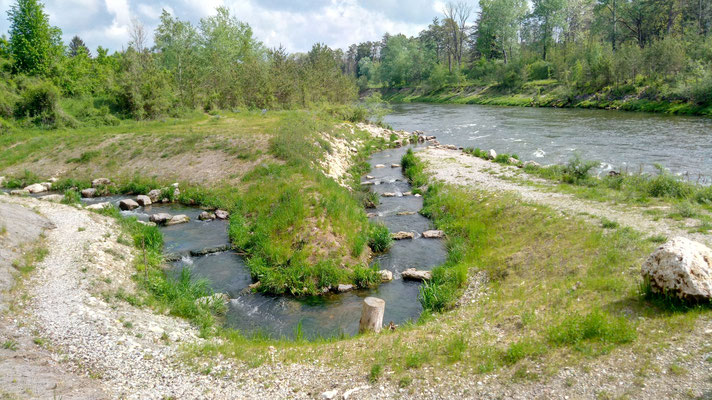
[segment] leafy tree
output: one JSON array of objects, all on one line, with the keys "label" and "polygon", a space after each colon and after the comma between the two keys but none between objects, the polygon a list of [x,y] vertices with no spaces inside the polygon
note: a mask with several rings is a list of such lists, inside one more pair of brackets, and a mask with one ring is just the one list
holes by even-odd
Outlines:
[{"label": "leafy tree", "polygon": [[79,36],[75,35],[71,40],[69,44],[69,57],[75,57],[80,54],[83,53],[90,55],[90,51],[83,41]]},{"label": "leafy tree", "polygon": [[50,25],[48,16],[44,11],[44,5],[37,0],[17,0],[15,4],[11,6],[8,15],[11,23],[9,44],[10,50],[15,62],[14,66],[17,71],[44,75],[48,74],[53,64],[61,54],[62,50],[61,39],[61,31],[57,28]]}]

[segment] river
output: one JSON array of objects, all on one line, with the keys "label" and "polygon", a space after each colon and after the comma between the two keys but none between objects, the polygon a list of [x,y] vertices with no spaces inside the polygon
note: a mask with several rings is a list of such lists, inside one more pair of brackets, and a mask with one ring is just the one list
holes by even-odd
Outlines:
[{"label": "river", "polygon": [[515,153],[523,160],[533,160],[543,164],[562,163],[567,161],[578,151],[584,159],[602,162],[601,170],[653,171],[657,162],[674,173],[695,181],[701,176],[708,184],[712,171],[712,118],[679,116],[603,110],[567,109],[412,103],[392,105],[393,111],[384,120],[395,129],[411,131],[422,130],[427,134],[437,136],[440,143],[468,147],[478,147],[484,150],[494,149],[499,153]]}]

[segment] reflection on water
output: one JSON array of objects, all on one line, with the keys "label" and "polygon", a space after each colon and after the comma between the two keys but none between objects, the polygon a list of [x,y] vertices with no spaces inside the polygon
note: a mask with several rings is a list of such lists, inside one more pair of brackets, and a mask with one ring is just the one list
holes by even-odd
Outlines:
[{"label": "reflection on water", "polygon": [[471,105],[414,104],[394,104],[394,112],[386,117],[385,121],[397,129],[425,131],[429,135],[435,135],[442,144],[452,144],[465,147],[493,148],[499,153],[516,153],[524,160],[534,160],[543,164],[567,162],[577,150],[585,158],[603,163],[603,169],[622,168],[636,173],[640,168],[651,172],[655,163],[662,164],[675,173],[688,175],[690,179],[696,180],[699,174],[708,177],[712,175],[712,119],[704,117],[689,117],[601,110],[502,107]]}]

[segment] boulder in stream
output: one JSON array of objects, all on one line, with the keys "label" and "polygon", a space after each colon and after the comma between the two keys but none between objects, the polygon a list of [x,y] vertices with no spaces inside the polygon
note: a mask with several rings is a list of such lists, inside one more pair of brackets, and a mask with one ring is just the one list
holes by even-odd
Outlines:
[{"label": "boulder in stream", "polygon": [[337,289],[337,292],[342,293],[350,291],[354,289],[355,288],[353,284],[339,284],[336,289]]},{"label": "boulder in stream", "polygon": [[172,218],[172,215],[167,213],[158,213],[156,214],[152,214],[149,218],[150,221],[159,224],[164,224]]},{"label": "boulder in stream", "polygon": [[392,165],[391,163],[391,168],[400,168],[401,166],[400,164],[394,163]]},{"label": "boulder in stream", "polygon": [[393,240],[396,240],[413,239],[416,235],[412,232],[399,231],[401,232],[394,233],[393,232],[391,236]]},{"label": "boulder in stream", "polygon": [[376,168],[385,168],[385,165],[383,164],[377,164],[373,167]]},{"label": "boulder in stream", "polygon": [[445,233],[441,230],[428,230],[422,233],[423,238],[432,239],[443,238]]},{"label": "boulder in stream", "polygon": [[202,211],[198,217],[199,220],[204,221],[208,221],[216,219],[216,215],[207,211]]},{"label": "boulder in stream", "polygon": [[401,275],[404,280],[428,281],[432,279],[432,275],[431,271],[425,271],[417,270],[414,268],[409,268],[402,272]]},{"label": "boulder in stream", "polygon": [[139,207],[139,204],[135,201],[131,199],[124,199],[119,202],[119,208],[122,210],[131,210],[135,209]]},{"label": "boulder in stream", "polygon": [[157,189],[152,189],[154,190],[149,191],[147,195],[153,203],[155,203],[159,202],[161,194],[161,190]]},{"label": "boulder in stream", "polygon": [[681,237],[676,237],[661,246],[649,256],[642,266],[641,273],[644,279],[649,282],[654,293],[663,293],[677,297],[684,300],[697,301],[709,301],[712,297],[712,250],[700,243]]},{"label": "boulder in stream", "polygon": [[95,188],[86,188],[88,189],[83,189],[81,192],[81,196],[84,198],[92,198],[96,196],[97,196],[97,189]]},{"label": "boulder in stream", "polygon": [[416,211],[401,211],[403,212],[399,212],[395,215],[402,216],[406,216],[418,214],[417,213]]},{"label": "boulder in stream", "polygon": [[215,212],[216,219],[225,220],[229,218],[229,214],[227,211],[218,209]]},{"label": "boulder in stream", "polygon": [[384,192],[386,193],[382,193],[382,197],[396,197],[397,195],[397,193],[389,192]]},{"label": "boulder in stream", "polygon": [[35,183],[24,188],[27,192],[32,193],[40,193],[48,191],[51,186],[50,182],[46,185],[42,183]]},{"label": "boulder in stream", "polygon": [[181,215],[176,215],[171,218],[167,221],[165,223],[166,226],[170,226],[185,223],[189,223],[190,219],[187,215],[179,214]]},{"label": "boulder in stream", "polygon": [[141,206],[147,206],[152,204],[152,201],[150,197],[146,195],[138,195],[136,199],[136,202]]},{"label": "boulder in stream", "polygon": [[381,281],[384,282],[388,282],[393,280],[393,274],[391,271],[387,270],[383,269],[385,270],[380,270],[379,273],[381,277]]}]

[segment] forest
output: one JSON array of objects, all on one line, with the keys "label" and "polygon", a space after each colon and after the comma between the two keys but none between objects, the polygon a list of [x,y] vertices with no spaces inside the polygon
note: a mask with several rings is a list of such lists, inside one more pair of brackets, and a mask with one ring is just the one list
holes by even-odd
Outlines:
[{"label": "forest", "polygon": [[701,0],[533,0],[480,0],[478,10],[469,2],[447,3],[442,16],[434,18],[431,24],[416,37],[407,37],[401,34],[385,34],[381,41],[352,44],[346,53],[344,70],[356,78],[361,89],[378,87],[395,88],[421,88],[426,92],[484,85],[498,94],[551,90],[552,97],[562,100],[593,94],[620,99],[632,96],[637,99],[666,102],[687,102],[697,106],[709,105],[712,101],[712,2]]},{"label": "forest", "polygon": [[67,44],[61,43],[61,30],[51,25],[42,3],[37,0],[19,0],[9,9],[8,16],[11,23],[9,36],[0,38],[0,133],[21,127],[38,126],[47,128],[64,127],[115,125],[122,119],[154,119],[167,116],[178,116],[198,110],[279,109],[308,108],[318,104],[340,104],[353,101],[358,93],[353,79],[341,72],[342,52],[333,50],[322,44],[317,44],[306,54],[288,54],[284,48],[269,49],[259,41],[248,24],[239,20],[226,8],[218,8],[215,15],[202,19],[197,27],[164,11],[159,25],[153,34],[154,45],[149,46],[151,33],[137,20],[133,21],[130,33],[131,39],[124,50],[112,53],[100,46],[93,52],[76,36]]}]

